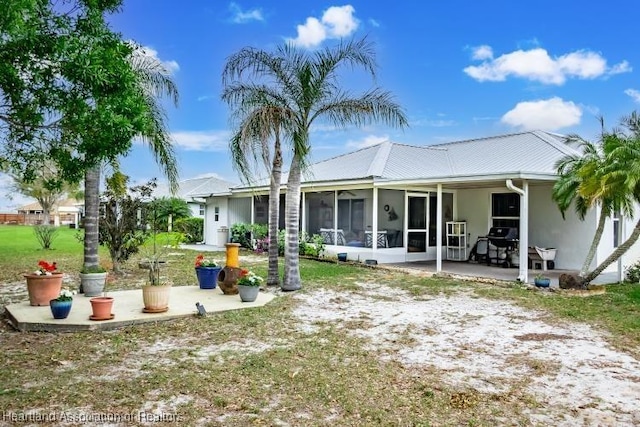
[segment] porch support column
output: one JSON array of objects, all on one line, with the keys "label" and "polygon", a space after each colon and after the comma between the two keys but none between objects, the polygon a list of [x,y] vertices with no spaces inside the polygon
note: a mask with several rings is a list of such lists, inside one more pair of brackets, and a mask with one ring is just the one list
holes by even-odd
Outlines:
[{"label": "porch support column", "polygon": [[251,209],[250,216],[250,223],[253,224],[255,223],[255,196],[253,195],[251,195],[251,199],[250,208]]},{"label": "porch support column", "polygon": [[524,283],[528,283],[528,219],[529,215],[528,210],[528,182],[525,180],[522,181],[522,188],[515,187],[511,179],[507,179],[506,184],[507,188],[519,194],[520,196],[520,218],[519,241],[519,271],[518,280]]},{"label": "porch support column", "polygon": [[437,197],[436,220],[436,272],[438,273],[442,271],[442,210],[442,184],[437,184]]},{"label": "porch support column", "polygon": [[375,252],[377,249],[377,244],[378,222],[378,188],[374,186],[373,191],[373,206],[372,229],[372,250]]},{"label": "porch support column", "polygon": [[338,238],[337,240],[338,232],[338,191],[334,189],[334,199],[333,220],[333,225],[334,235],[333,240],[337,246],[338,242]]},{"label": "porch support column", "polygon": [[[304,192],[301,192],[301,206],[300,208],[301,214],[300,218],[301,222],[301,230],[304,231],[308,232],[308,227],[306,223],[306,192],[302,191]],[[281,213],[279,209],[280,215],[282,215],[282,211]],[[278,196],[280,199],[280,194]],[[280,200],[277,202],[280,203]]]}]

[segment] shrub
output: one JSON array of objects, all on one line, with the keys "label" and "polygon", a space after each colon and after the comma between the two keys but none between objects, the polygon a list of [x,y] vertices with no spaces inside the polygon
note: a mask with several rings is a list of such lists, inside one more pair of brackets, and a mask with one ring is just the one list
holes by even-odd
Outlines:
[{"label": "shrub", "polygon": [[203,241],[204,219],[195,217],[188,218],[182,218],[175,221],[174,226],[174,231],[182,233],[185,237],[186,243],[197,243]]},{"label": "shrub", "polygon": [[625,270],[625,278],[627,282],[636,283],[636,284],[640,283],[640,260],[632,265],[627,267]]},{"label": "shrub", "polygon": [[243,247],[248,249],[252,249],[251,240],[251,225],[243,223],[236,223],[231,226],[231,242],[238,243]]},{"label": "shrub", "polygon": [[58,233],[58,228],[53,226],[47,225],[38,225],[34,227],[34,232],[38,241],[43,249],[47,250],[50,249],[53,242]]}]

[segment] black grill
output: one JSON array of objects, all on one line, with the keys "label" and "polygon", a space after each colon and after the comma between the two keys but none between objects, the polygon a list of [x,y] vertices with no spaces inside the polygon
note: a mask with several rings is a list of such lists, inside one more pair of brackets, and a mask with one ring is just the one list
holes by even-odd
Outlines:
[{"label": "black grill", "polygon": [[508,248],[512,249],[515,248],[518,237],[518,229],[513,227],[491,227],[487,236],[487,237],[493,245],[497,247],[504,248]]}]

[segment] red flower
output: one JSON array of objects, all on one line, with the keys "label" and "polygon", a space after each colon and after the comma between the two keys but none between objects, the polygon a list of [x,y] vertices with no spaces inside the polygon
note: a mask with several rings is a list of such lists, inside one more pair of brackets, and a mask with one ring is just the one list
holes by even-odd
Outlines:
[{"label": "red flower", "polygon": [[57,267],[56,262],[54,262],[51,264],[43,260],[38,261],[38,265],[43,272],[52,272],[56,271]]},{"label": "red flower", "polygon": [[200,267],[202,262],[204,258],[205,257],[201,254],[199,254],[196,258],[195,263],[195,267]]},{"label": "red flower", "polygon": [[240,277],[244,277],[248,275],[249,274],[249,270],[247,269],[242,269],[240,273]]}]

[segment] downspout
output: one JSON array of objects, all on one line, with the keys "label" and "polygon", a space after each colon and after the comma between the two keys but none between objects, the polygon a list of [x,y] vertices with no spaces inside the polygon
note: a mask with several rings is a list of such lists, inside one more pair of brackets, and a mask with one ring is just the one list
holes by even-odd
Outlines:
[{"label": "downspout", "polygon": [[436,272],[439,273],[442,271],[442,225],[442,184],[438,182],[437,187],[436,220]]},{"label": "downspout", "polygon": [[516,187],[511,179],[506,179],[506,187],[510,190],[520,195],[520,219],[519,242],[519,271],[518,280],[524,283],[528,283],[528,200],[528,182],[523,179],[523,189]]}]

